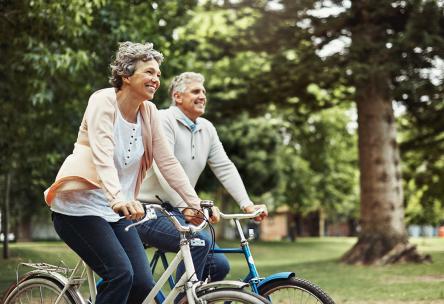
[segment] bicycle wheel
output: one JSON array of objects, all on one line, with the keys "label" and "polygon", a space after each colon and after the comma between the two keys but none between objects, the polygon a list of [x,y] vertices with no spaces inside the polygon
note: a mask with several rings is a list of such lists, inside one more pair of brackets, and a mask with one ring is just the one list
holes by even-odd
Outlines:
[{"label": "bicycle wheel", "polygon": [[334,304],[334,301],[320,288],[314,284],[306,280],[292,277],[284,280],[272,281],[261,286],[259,290],[260,294],[270,300],[274,304],[300,303],[309,304],[313,303]]},{"label": "bicycle wheel", "polygon": [[[97,289],[97,293],[104,291],[107,287],[109,282],[101,280],[96,286]],[[154,299],[156,304],[160,304],[163,302],[157,297],[155,298]],[[87,299],[91,302],[91,298]],[[159,295],[161,292],[160,290]]]},{"label": "bicycle wheel", "polygon": [[205,301],[208,303],[242,303],[265,304],[269,304],[270,302],[264,298],[256,294],[247,291],[236,289],[223,288],[221,289],[216,289],[204,291],[197,294],[200,299]]},{"label": "bicycle wheel", "polygon": [[[44,304],[50,304],[54,303],[62,291],[63,287],[59,284],[47,278],[37,277],[31,277],[21,282],[17,285],[6,295],[4,304],[31,304],[35,303]],[[82,303],[77,301],[77,298],[70,289],[68,289],[58,303],[63,304],[71,304]]]}]

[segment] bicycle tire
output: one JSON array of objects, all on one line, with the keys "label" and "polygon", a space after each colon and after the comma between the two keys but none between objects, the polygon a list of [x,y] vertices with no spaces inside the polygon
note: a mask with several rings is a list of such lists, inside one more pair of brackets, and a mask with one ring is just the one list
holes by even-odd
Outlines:
[{"label": "bicycle tire", "polygon": [[[218,288],[220,289],[205,290],[197,293],[198,298],[209,303],[241,303],[264,304],[271,304],[268,300],[258,295],[251,292],[239,289],[225,288]],[[186,299],[183,303],[187,303]]]},{"label": "bicycle tire", "polygon": [[311,304],[312,303],[333,304],[335,303],[331,297],[324,291],[321,288],[307,280],[299,278],[293,277],[287,279],[272,281],[263,285],[259,289],[259,293],[268,299],[274,304],[297,303]]},{"label": "bicycle tire", "polygon": [[[29,277],[15,285],[15,286],[8,291],[4,298],[4,304],[14,304],[18,303],[22,304],[33,303],[41,303],[48,304],[55,303],[55,301],[61,292],[63,288],[58,282],[45,277]],[[75,292],[69,288],[65,293],[59,303],[62,304],[77,304],[82,302],[75,294]],[[36,298],[39,302],[35,302]]]},{"label": "bicycle tire", "polygon": [[[103,292],[103,290],[107,287],[108,283],[106,281],[102,281],[100,284],[96,285],[97,291],[98,292],[96,293]],[[157,298],[156,296],[154,299],[154,300],[156,304],[161,304],[161,303]],[[91,302],[91,298],[89,298],[90,303]]]}]

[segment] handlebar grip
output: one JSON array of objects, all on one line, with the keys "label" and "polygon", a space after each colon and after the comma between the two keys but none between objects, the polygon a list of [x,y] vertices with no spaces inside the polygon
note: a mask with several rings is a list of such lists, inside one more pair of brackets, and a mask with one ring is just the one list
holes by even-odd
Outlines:
[{"label": "handlebar grip", "polygon": [[214,206],[214,202],[210,200],[202,200],[200,204],[201,208],[207,208],[209,209]]},{"label": "handlebar grip", "polygon": [[208,214],[209,212],[208,216],[211,217],[213,216],[213,212],[212,207],[214,206],[214,202],[210,200],[202,200],[200,204],[200,205],[202,209],[207,208],[208,210]]}]

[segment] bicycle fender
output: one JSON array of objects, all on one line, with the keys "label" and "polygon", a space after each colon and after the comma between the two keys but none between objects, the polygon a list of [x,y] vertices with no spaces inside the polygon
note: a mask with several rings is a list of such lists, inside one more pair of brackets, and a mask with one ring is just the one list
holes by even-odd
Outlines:
[{"label": "bicycle fender", "polygon": [[[39,270],[35,270],[27,273],[22,276],[18,281],[18,283],[20,283],[25,280],[29,278],[46,278],[58,283],[62,286],[64,286],[68,284],[68,280],[66,277],[59,273]],[[87,303],[83,301],[83,298],[77,288],[74,288],[78,298],[82,300],[82,303],[86,304]]]},{"label": "bicycle fender", "polygon": [[217,281],[202,285],[196,289],[199,291],[215,288],[213,289],[225,288],[229,288],[242,289],[248,286],[249,286],[249,284],[244,282],[231,280],[226,280],[222,281]]},{"label": "bicycle fender", "polygon": [[276,273],[269,276],[268,276],[262,280],[261,280],[257,286],[259,288],[264,285],[270,282],[283,279],[287,279],[295,276],[295,273],[293,272],[279,272],[281,273]]}]

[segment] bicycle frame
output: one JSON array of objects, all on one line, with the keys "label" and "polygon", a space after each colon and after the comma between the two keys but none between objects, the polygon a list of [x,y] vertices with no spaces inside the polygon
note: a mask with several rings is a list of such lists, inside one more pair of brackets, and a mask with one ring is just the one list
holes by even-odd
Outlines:
[{"label": "bicycle frame", "polygon": [[[184,287],[187,295],[188,303],[195,304],[196,292],[196,288],[201,287],[203,282],[198,281],[195,271],[192,259],[188,240],[185,232],[181,232],[180,250],[165,271],[143,302],[143,304],[153,303],[155,298],[162,303],[172,303]],[[47,264],[23,263],[26,266],[34,268],[35,270],[27,273],[22,279],[25,279],[30,276],[43,276],[50,277],[54,280],[58,281],[64,287],[55,301],[56,304],[60,301],[68,290],[73,287],[77,290],[84,281],[88,280],[89,295],[92,303],[95,303],[97,292],[96,281],[92,270],[81,258],[72,271],[68,268],[55,266]],[[172,287],[171,291],[166,298],[162,292],[161,289],[172,275],[183,259],[185,267],[185,272],[175,286]],[[238,282],[224,281],[225,285],[238,288],[245,287]],[[203,286],[204,289],[214,287],[215,284],[208,284],[208,286]],[[69,277],[64,276],[70,272]],[[80,300],[84,298],[79,295]],[[83,299],[82,303],[86,303]]]},{"label": "bicycle frame", "polygon": [[262,285],[271,281],[281,279],[285,279],[296,276],[294,272],[282,272],[273,274],[265,278],[261,278],[258,271],[253,258],[249,245],[248,241],[245,236],[242,227],[238,218],[233,218],[236,227],[240,237],[240,244],[241,248],[214,248],[211,252],[218,253],[242,253],[244,256],[248,266],[249,270],[247,275],[243,281],[250,284],[252,291],[259,294],[259,290]]},{"label": "bicycle frame", "polygon": [[[187,294],[190,303],[194,303],[195,292],[196,284],[199,282],[195,273],[188,240],[185,235],[185,233],[181,233],[180,250],[159,279],[143,303],[144,304],[152,303],[156,297],[161,303],[169,303],[173,301],[180,292],[181,286],[185,286],[185,290]],[[172,275],[182,260],[184,261],[185,267],[185,272],[180,279],[175,285],[171,286],[171,282],[168,278],[172,278]],[[161,290],[161,289],[168,280],[172,289],[166,298]]]},{"label": "bicycle frame", "polygon": [[[210,283],[199,281],[196,275],[190,248],[190,237],[193,233],[204,229],[209,221],[203,220],[199,225],[191,225],[183,226],[169,211],[158,205],[153,205],[146,212],[145,218],[140,221],[127,226],[125,231],[148,220],[155,218],[155,209],[162,211],[174,224],[180,235],[180,250],[145,299],[142,304],[150,304],[156,301],[168,304],[173,303],[180,292],[185,291],[188,304],[200,303],[206,299],[223,299],[224,295],[228,299],[235,298],[251,302],[266,303],[262,298],[254,296],[250,293],[242,291],[248,284],[236,281],[221,281]],[[42,263],[21,263],[35,269],[24,274],[6,294],[6,301],[15,297],[28,296],[28,288],[32,293],[33,288],[40,290],[40,302],[44,302],[42,288],[50,289],[56,295],[55,304],[59,303],[63,299],[69,302],[85,304],[95,303],[97,294],[97,287],[93,270],[80,258],[74,269]],[[161,289],[183,260],[185,267],[185,272],[165,298]],[[90,298],[86,303],[79,291],[81,285],[86,279],[88,283]],[[201,206],[203,210],[204,220],[209,218],[209,210],[213,203],[208,201],[202,201]],[[25,286],[22,295],[20,289],[21,283]],[[26,286],[28,280],[34,280],[29,282],[31,289]],[[18,271],[17,267],[17,278],[19,278]],[[99,282],[103,282],[102,278]]]},{"label": "bicycle frame", "polygon": [[[242,227],[238,218],[232,218],[234,222],[240,237],[240,248],[215,248],[209,251],[212,253],[219,253],[230,254],[234,253],[243,254],[248,265],[249,271],[243,282],[247,283],[251,286],[251,290],[255,293],[259,294],[260,287],[265,284],[271,281],[290,278],[295,276],[295,272],[281,272],[273,274],[264,278],[261,278],[258,271],[253,258],[249,245],[248,241],[245,236]],[[165,269],[168,267],[168,262],[165,255],[165,252],[156,249],[150,264],[153,273],[155,269],[159,260],[160,259]],[[169,275],[168,279],[171,289],[175,284],[173,277]]]},{"label": "bicycle frame", "polygon": [[[185,290],[189,304],[195,304],[197,297],[196,289],[203,290],[213,288],[226,287],[240,289],[244,288],[247,284],[235,281],[224,281],[207,284],[198,280],[195,271],[194,265],[191,254],[189,237],[188,236],[190,232],[200,231],[205,227],[207,223],[203,222],[198,226],[188,225],[190,226],[182,226],[172,214],[170,214],[159,205],[151,205],[151,210],[147,212],[145,219],[133,224],[129,225],[126,229],[140,224],[147,220],[153,219],[156,217],[154,209],[161,210],[171,220],[180,234],[180,249],[169,265],[164,254],[162,258],[165,270],[142,304],[148,304],[153,303],[155,298],[158,302],[168,304],[173,302],[174,300],[182,290]],[[185,267],[185,272],[175,285],[172,275],[183,260]],[[161,290],[168,280],[171,290],[166,297]],[[208,209],[204,209],[204,214],[205,218],[209,218]],[[156,264],[158,259],[154,260]]]}]

